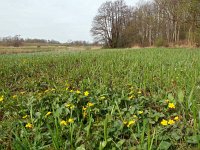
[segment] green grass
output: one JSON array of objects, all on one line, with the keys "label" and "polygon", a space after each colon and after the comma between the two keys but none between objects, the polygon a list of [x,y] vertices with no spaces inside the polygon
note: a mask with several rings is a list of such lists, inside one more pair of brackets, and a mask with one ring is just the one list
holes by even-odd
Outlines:
[{"label": "green grass", "polygon": [[[16,149],[76,149],[80,150],[85,149],[147,149],[200,149],[200,143],[200,54],[200,49],[125,49],[86,51],[78,51],[38,53],[10,55],[1,55],[0,58],[0,130],[0,149],[5,149],[9,148]],[[175,108],[169,108],[170,104],[175,106]],[[89,91],[89,96],[84,92]],[[165,122],[166,120],[166,125],[160,124]]]}]

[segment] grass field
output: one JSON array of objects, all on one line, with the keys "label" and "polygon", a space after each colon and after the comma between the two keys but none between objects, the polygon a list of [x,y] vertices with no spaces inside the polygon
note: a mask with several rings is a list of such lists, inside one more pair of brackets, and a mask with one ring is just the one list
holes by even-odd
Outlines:
[{"label": "grass field", "polygon": [[107,150],[119,150],[117,149],[130,150],[138,149],[144,150],[191,149],[195,150],[200,149],[200,49],[155,49],[127,49],[79,51],[46,52],[23,54],[0,55],[0,149],[17,149],[22,150],[33,149],[37,150],[42,149],[48,150],[59,149],[94,150],[92,149]]}]

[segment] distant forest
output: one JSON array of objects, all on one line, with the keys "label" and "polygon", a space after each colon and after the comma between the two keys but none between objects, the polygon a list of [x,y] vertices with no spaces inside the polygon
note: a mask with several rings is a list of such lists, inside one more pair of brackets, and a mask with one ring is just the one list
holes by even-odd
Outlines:
[{"label": "distant forest", "polygon": [[184,46],[193,46],[200,47],[200,0],[155,0],[148,2],[136,7],[127,6],[124,0],[118,0],[113,2],[112,1],[108,1],[102,4],[98,10],[97,14],[93,20],[91,32],[94,37],[95,41],[104,43],[106,47],[115,48],[119,47],[146,46],[177,46],[175,45]]},{"label": "distant forest", "polygon": [[33,39],[29,38],[25,39],[20,37],[20,35],[14,35],[16,36],[11,37],[13,36],[4,37],[0,38],[0,46],[11,46],[15,47],[26,46],[38,46],[38,47],[46,45],[55,45],[72,46],[100,46],[102,45],[97,42],[95,42],[91,43],[86,41],[74,41],[70,40],[70,41],[64,43],[60,43],[59,41],[54,40],[38,39]]}]

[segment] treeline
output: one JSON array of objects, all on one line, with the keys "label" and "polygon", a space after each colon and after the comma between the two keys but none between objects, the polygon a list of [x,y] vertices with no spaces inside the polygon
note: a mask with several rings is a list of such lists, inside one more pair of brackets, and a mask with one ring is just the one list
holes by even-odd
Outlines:
[{"label": "treeline", "polygon": [[86,41],[77,40],[75,41],[69,41],[65,43],[67,46],[102,46],[102,44],[98,42],[91,42],[93,43]]},{"label": "treeline", "polygon": [[95,41],[101,42],[105,44],[105,46],[113,48],[122,47],[143,46],[171,46],[180,45],[195,46],[200,47],[200,0],[154,0],[150,2],[147,2],[137,7],[133,7],[129,6],[122,0],[113,1],[108,1],[102,4],[98,10],[98,14],[94,17],[91,32],[94,37]]},{"label": "treeline", "polygon": [[60,43],[59,41],[53,40],[37,39],[32,39],[28,38],[26,39],[22,38],[18,35],[17,35],[13,37],[11,36],[0,38],[0,45],[3,46],[11,46],[15,47],[26,46],[39,46],[39,47],[43,45],[50,45],[67,46],[102,46],[102,44],[97,42],[93,42],[93,43],[85,41],[81,41],[77,40],[78,41],[73,41],[71,40],[65,43]]},{"label": "treeline", "polygon": [[55,40],[51,40],[39,39],[28,39],[30,38],[24,39],[22,38],[18,35],[17,35],[13,37],[11,36],[0,38],[0,45],[5,46],[12,46],[17,47],[29,44],[45,45],[50,44],[60,44],[60,42]]}]

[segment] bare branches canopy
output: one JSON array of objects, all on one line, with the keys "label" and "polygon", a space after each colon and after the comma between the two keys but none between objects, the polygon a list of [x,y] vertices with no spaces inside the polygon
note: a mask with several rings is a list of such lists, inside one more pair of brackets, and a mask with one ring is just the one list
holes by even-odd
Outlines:
[{"label": "bare branches canopy", "polygon": [[155,0],[151,2],[144,3],[144,4],[134,8],[126,5],[123,0],[118,0],[114,2],[108,1],[102,4],[98,10],[98,12],[93,21],[91,32],[94,37],[95,41],[103,42],[105,46],[114,48],[119,47],[128,47],[136,45],[145,46],[150,46],[154,45],[161,46],[165,46],[177,44],[187,44],[199,46],[200,44],[200,0]]}]

